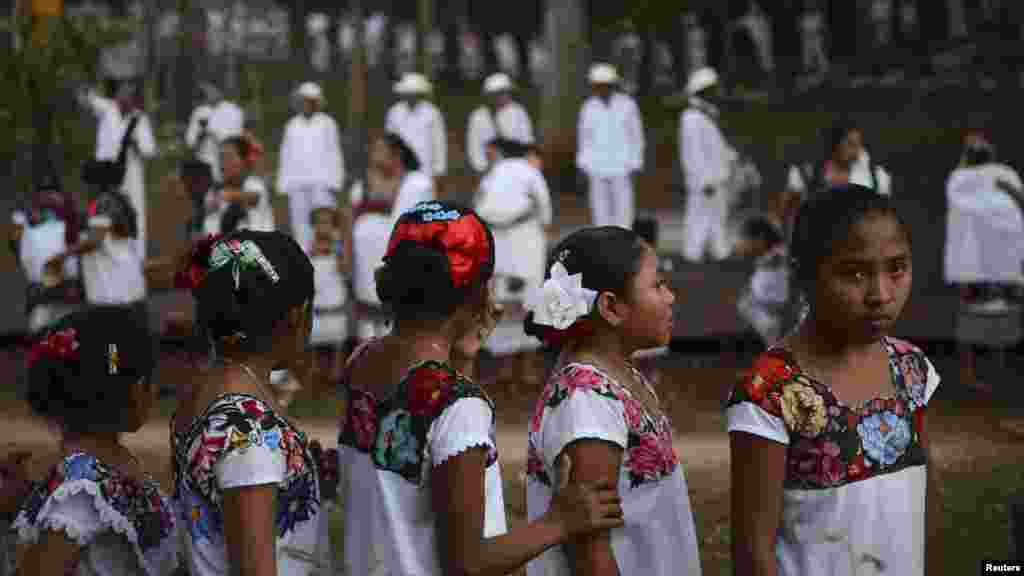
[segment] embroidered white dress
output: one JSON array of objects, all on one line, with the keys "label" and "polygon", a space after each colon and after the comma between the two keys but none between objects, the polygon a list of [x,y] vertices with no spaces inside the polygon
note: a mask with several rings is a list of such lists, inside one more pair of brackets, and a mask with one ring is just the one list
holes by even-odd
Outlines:
[{"label": "embroidered white dress", "polygon": [[46,532],[59,532],[83,548],[75,574],[79,576],[163,576],[171,574],[177,569],[178,549],[177,524],[172,503],[161,492],[156,482],[151,479],[140,481],[126,476],[104,464],[88,453],[77,452],[66,457],[50,471],[48,478],[35,486],[21,507],[11,529],[16,533],[19,544],[35,543]]},{"label": "embroidered white dress", "polygon": [[852,406],[845,405],[828,386],[805,375],[787,350],[775,347],[759,357],[741,385],[735,387],[729,399],[726,412],[729,432],[742,432],[786,445],[787,467],[783,490],[783,508],[774,551],[779,576],[891,574],[924,575],[925,511],[927,456],[920,439],[927,403],[941,381],[932,364],[918,348],[901,340],[886,339],[893,389],[891,395]]},{"label": "embroidered white dress", "polygon": [[[341,393],[347,397],[347,411],[340,424],[339,451],[339,494],[344,506],[345,560],[343,573],[356,575],[422,576],[443,574],[437,547],[436,514],[432,509],[431,471],[448,459],[474,447],[486,448],[484,538],[500,535],[507,531],[500,469],[497,459],[494,406],[482,389],[444,364],[427,362],[412,367],[404,379],[390,395],[380,398],[351,386],[347,376],[343,379]],[[375,341],[370,340],[352,354],[353,362]]]},{"label": "embroidered white dress", "polygon": [[310,259],[314,269],[314,280],[315,292],[313,304],[314,308],[313,324],[309,343],[315,345],[335,345],[343,343],[348,336],[348,316],[343,308],[348,300],[347,286],[338,267],[338,258],[336,254],[313,256]]},{"label": "embroidered white dress", "polygon": [[[671,425],[667,417],[650,414],[627,389],[592,365],[572,363],[555,370],[545,387],[530,424],[527,470],[527,494],[528,516],[531,521],[541,517],[550,506],[553,485],[557,483],[555,461],[564,449],[574,441],[584,439],[604,440],[624,450],[618,488],[626,526],[612,530],[612,550],[620,574],[662,576],[700,575],[700,566],[695,527],[683,470],[673,447]],[[566,552],[559,546],[550,549],[527,565],[528,576],[570,576]]]},{"label": "embroidered white dress", "polygon": [[102,305],[126,305],[141,302],[146,298],[146,287],[143,269],[143,260],[137,249],[134,239],[115,237],[109,232],[101,242],[97,249],[81,257],[81,271],[88,303]]},{"label": "embroidered white dress", "polygon": [[277,485],[276,521],[277,573],[283,576],[313,576],[330,571],[327,517],[322,513],[316,463],[308,449],[306,437],[259,399],[245,394],[226,394],[210,404],[203,415],[194,421],[185,432],[174,434],[175,478],[175,503],[184,531],[184,554],[192,576],[230,575],[223,525],[223,496],[225,490],[250,486]]}]

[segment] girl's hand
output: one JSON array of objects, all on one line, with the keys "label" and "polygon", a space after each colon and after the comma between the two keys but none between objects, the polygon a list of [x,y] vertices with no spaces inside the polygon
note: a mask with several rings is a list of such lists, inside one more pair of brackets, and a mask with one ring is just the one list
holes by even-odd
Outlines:
[{"label": "girl's hand", "polygon": [[558,526],[567,541],[581,535],[623,526],[624,522],[621,501],[613,481],[608,480],[593,484],[569,484],[571,461],[568,455],[563,454],[556,462],[558,485],[544,519]]}]

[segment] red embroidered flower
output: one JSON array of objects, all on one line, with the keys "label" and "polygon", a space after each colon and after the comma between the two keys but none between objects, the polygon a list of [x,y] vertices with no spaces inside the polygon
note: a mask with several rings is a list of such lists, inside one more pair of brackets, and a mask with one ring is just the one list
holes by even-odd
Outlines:
[{"label": "red embroidered flower", "polygon": [[356,437],[357,446],[361,449],[369,451],[373,446],[375,441],[378,425],[377,420],[377,416],[373,402],[368,396],[361,395],[353,401],[351,416],[351,425]]},{"label": "red embroidered flower", "polygon": [[925,407],[922,406],[913,411],[913,429],[916,434],[920,436],[924,434],[925,418]]},{"label": "red embroidered flower", "polygon": [[624,416],[628,427],[633,430],[639,429],[642,425],[643,409],[639,402],[637,400],[627,396],[622,400],[623,406]]},{"label": "red embroidered flower", "polygon": [[433,414],[445,403],[452,387],[452,374],[445,370],[426,367],[421,367],[412,374],[408,382],[408,390],[409,398],[408,405],[410,413],[415,416],[425,416]]},{"label": "red embroidered flower", "polygon": [[847,467],[840,458],[840,450],[837,444],[833,442],[825,440],[819,440],[817,444],[817,449],[821,457],[819,473],[820,472],[819,480],[824,485],[835,485],[840,483],[845,479],[847,471]]},{"label": "red embroidered flower", "polygon": [[766,354],[759,357],[754,363],[753,372],[758,375],[770,385],[787,381],[793,377],[794,372],[785,359],[776,354]]},{"label": "red embroidered flower", "polygon": [[242,410],[247,414],[258,418],[264,415],[266,411],[258,401],[250,399],[251,400],[244,400],[241,404]]},{"label": "red embroidered flower", "polygon": [[856,412],[850,410],[847,415],[847,425],[850,430],[855,430],[860,420]]},{"label": "red embroidered flower", "polygon": [[672,453],[667,451],[655,435],[645,435],[640,438],[638,444],[629,449],[629,469],[635,475],[647,478],[662,476],[673,468]]},{"label": "red embroidered flower", "polygon": [[554,388],[550,385],[545,387],[545,390],[540,400],[535,407],[531,418],[530,427],[530,433],[539,433],[541,426],[543,416],[547,401],[550,399],[551,395],[548,391]]},{"label": "red embroidered flower", "polygon": [[875,399],[870,402],[872,412],[879,412],[884,411],[886,407],[884,401],[880,399]]},{"label": "red embroidered flower", "polygon": [[762,408],[762,409],[771,414],[782,418],[781,394],[776,388],[767,393],[763,400],[757,404]]},{"label": "red embroidered flower", "polygon": [[847,470],[847,478],[851,481],[856,481],[864,478],[868,475],[869,469],[864,457],[863,453],[858,453],[848,465]]}]

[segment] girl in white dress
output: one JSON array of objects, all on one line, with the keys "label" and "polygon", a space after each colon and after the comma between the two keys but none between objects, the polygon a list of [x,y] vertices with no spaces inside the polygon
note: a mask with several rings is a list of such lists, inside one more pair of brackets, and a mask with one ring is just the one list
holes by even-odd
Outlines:
[{"label": "girl in white dress", "polygon": [[275,411],[274,395],[268,386],[271,370],[292,368],[305,351],[311,330],[314,271],[306,254],[292,238],[277,232],[241,231],[196,247],[188,275],[197,304],[197,320],[220,361],[188,382],[178,383],[178,410],[172,422],[176,505],[187,534],[183,539],[186,564],[193,576],[234,575],[307,575],[330,572],[326,518],[322,511],[316,463],[303,433]]},{"label": "girl in white dress", "polygon": [[64,574],[84,576],[165,576],[176,570],[178,544],[176,520],[172,504],[138,460],[121,442],[121,434],[136,432],[147,421],[158,391],[150,379],[155,363],[155,349],[149,334],[137,323],[133,311],[122,307],[87,308],[64,318],[37,340],[28,354],[28,403],[35,414],[48,420],[59,432],[61,457],[24,500],[11,528],[25,549],[16,573],[25,576]]},{"label": "girl in white dress", "polygon": [[622,501],[625,526],[576,539],[570,546],[554,547],[528,565],[529,576],[612,575],[688,576],[701,574],[695,529],[684,472],[673,445],[672,427],[649,380],[631,363],[636,351],[666,346],[672,336],[674,295],[658,270],[656,252],[633,231],[617,227],[597,227],[574,232],[555,247],[546,278],[526,320],[526,332],[561,350],[529,425],[527,496],[528,516],[534,520],[551,510],[552,487],[558,480],[555,461],[569,455],[574,465],[571,481],[613,483]]},{"label": "girl in white dress", "polygon": [[800,209],[794,227],[792,246],[794,283],[806,298],[807,315],[795,332],[757,358],[751,371],[731,393],[726,412],[731,445],[733,556],[736,573],[788,576],[886,574],[923,575],[934,571],[925,569],[926,519],[934,524],[933,510],[942,510],[929,485],[936,481],[929,460],[925,416],[929,400],[939,383],[938,373],[919,348],[886,335],[900,315],[912,288],[911,246],[908,232],[887,198],[859,185],[846,185],[814,197]]},{"label": "girl in white dress", "polygon": [[237,229],[247,229],[266,232],[275,231],[275,223],[269,190],[263,178],[256,173],[248,174],[246,168],[251,165],[254,154],[253,144],[247,137],[235,136],[224,141],[221,145],[221,162],[223,173],[223,187],[219,190],[210,190],[209,211],[204,227],[207,234],[229,233]]},{"label": "girl in white dress", "polygon": [[[494,242],[489,230],[476,215],[443,202],[425,202],[403,215],[392,233],[377,280],[379,295],[395,316],[392,334],[365,343],[352,354],[340,387],[347,407],[340,426],[339,452],[340,488],[345,514],[344,574],[369,575],[508,574],[547,548],[583,534],[620,525],[618,498],[602,486],[562,484],[549,512],[527,525],[508,532],[498,463],[494,406],[483,388],[471,379],[475,356],[498,320],[489,288],[494,266]],[[563,460],[561,466],[566,481],[568,464]]]}]

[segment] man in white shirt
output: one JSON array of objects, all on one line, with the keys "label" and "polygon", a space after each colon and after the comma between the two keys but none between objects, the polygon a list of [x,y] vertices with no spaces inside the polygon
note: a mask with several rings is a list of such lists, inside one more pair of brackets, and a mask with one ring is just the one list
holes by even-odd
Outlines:
[{"label": "man in white shirt", "polygon": [[681,114],[679,125],[679,154],[687,195],[684,222],[684,259],[693,262],[702,262],[709,251],[713,260],[723,260],[730,256],[732,247],[728,236],[727,223],[730,200],[729,180],[732,167],[737,158],[737,153],[727,142],[718,125],[719,109],[711,102],[718,83],[717,73],[713,69],[705,67],[692,72],[687,84],[689,105]]},{"label": "man in white shirt", "polygon": [[638,106],[633,98],[615,89],[620,79],[615,68],[607,64],[594,64],[588,76],[594,92],[583,104],[578,121],[577,167],[588,176],[588,197],[591,213],[591,223],[595,226],[617,226],[632,229],[636,205],[632,177],[644,167],[645,136]]},{"label": "man in white shirt", "polygon": [[288,197],[290,225],[293,237],[307,251],[312,243],[312,230],[310,224],[310,214],[313,208],[320,206],[337,207],[336,195],[344,182],[344,165],[338,127],[334,119],[320,110],[324,99],[320,88],[317,84],[306,82],[299,87],[297,94],[302,103],[302,112],[291,119],[286,126],[282,140],[276,186],[278,191]]},{"label": "man in white shirt", "polygon": [[90,90],[82,95],[81,99],[97,118],[98,122],[95,159],[105,161],[116,161],[121,151],[121,144],[133,119],[137,118],[127,144],[125,171],[120,190],[127,195],[137,216],[137,243],[139,255],[146,255],[146,224],[144,160],[156,155],[156,145],[148,115],[143,110],[134,85],[124,83],[118,90],[116,101],[105,98]]},{"label": "man in white shirt", "polygon": [[415,152],[422,173],[431,178],[445,174],[447,162],[447,132],[443,118],[439,110],[427,97],[432,91],[431,83],[421,74],[412,73],[406,75],[393,87],[400,100],[387,111],[385,126],[386,131],[398,134]]},{"label": "man in white shirt", "polygon": [[205,102],[196,108],[191,115],[186,133],[186,145],[195,151],[198,158],[210,165],[214,180],[217,184],[222,181],[220,161],[220,143],[233,136],[241,136],[244,129],[244,112],[238,105],[226,99],[217,87],[209,83],[204,83],[201,87],[205,97]]},{"label": "man in white shirt", "polygon": [[466,139],[468,156],[471,165],[477,173],[484,173],[488,167],[486,148],[488,143],[496,138],[502,138],[528,144],[534,143],[533,128],[528,114],[524,107],[510,97],[514,86],[508,75],[501,73],[489,76],[484,83],[484,92],[491,102],[474,110],[469,119]]}]

